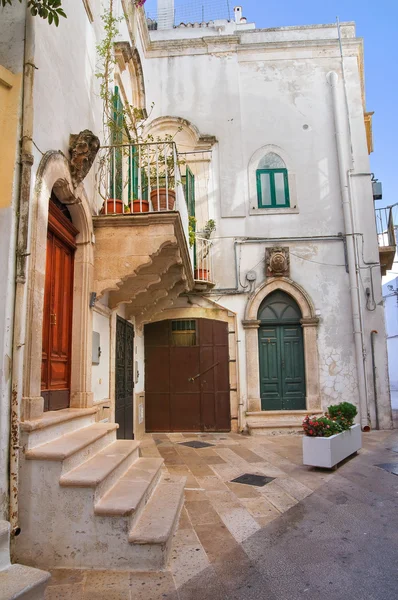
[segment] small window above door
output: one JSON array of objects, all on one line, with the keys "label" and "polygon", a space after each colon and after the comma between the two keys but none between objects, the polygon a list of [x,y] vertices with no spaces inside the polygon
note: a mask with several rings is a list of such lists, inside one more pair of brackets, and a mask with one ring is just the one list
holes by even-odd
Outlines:
[{"label": "small window above door", "polygon": [[171,340],[173,346],[186,347],[197,346],[196,325],[196,320],[172,320],[171,323]]}]

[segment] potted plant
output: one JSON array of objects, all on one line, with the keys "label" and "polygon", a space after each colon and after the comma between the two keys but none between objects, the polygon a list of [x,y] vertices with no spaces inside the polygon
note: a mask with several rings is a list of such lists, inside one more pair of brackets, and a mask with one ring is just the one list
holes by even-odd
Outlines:
[{"label": "potted plant", "polygon": [[120,199],[113,198],[109,198],[104,201],[104,202],[101,208],[100,214],[123,214],[123,212],[127,212],[124,210],[123,201]]},{"label": "potted plant", "polygon": [[359,424],[354,424],[354,420],[357,413],[356,407],[352,404],[344,402],[337,405],[333,405],[328,408],[328,412],[324,416],[318,417],[312,416],[306,416],[303,422],[303,428],[304,432],[303,441],[303,464],[318,467],[331,468],[349,456],[356,453],[362,447],[361,438],[361,429]]},{"label": "potted plant", "polygon": [[[213,242],[207,241],[209,242],[203,244],[199,252],[198,261],[198,265],[194,271],[194,279],[200,281],[209,281],[209,275],[208,262],[206,260]],[[216,224],[213,219],[209,219],[204,226],[199,238],[203,240],[210,240],[211,235],[216,229]]]},{"label": "potted plant", "polygon": [[149,204],[148,200],[142,199],[143,200],[135,199],[131,202],[132,208],[132,212],[135,213],[145,213],[149,212]]},{"label": "potted plant", "polygon": [[174,135],[168,134],[161,138],[157,137],[155,141],[152,135],[148,135],[146,140],[154,143],[154,149],[151,155],[146,158],[147,163],[143,165],[145,174],[149,164],[150,198],[154,211],[170,211],[174,209],[176,198],[175,187],[180,181],[176,177],[176,168],[186,161],[177,158],[174,149],[174,138],[181,129],[180,127]]}]

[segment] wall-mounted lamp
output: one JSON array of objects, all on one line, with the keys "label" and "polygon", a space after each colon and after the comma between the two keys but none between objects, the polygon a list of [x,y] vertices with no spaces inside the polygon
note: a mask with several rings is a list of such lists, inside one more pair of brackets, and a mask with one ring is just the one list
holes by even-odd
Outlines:
[{"label": "wall-mounted lamp", "polygon": [[91,292],[90,295],[89,307],[92,308],[94,307],[96,300],[96,292]]}]

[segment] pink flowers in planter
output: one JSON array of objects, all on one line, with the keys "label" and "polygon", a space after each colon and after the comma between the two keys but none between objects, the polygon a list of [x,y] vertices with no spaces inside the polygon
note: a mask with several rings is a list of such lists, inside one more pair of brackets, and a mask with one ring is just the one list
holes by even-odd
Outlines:
[{"label": "pink flowers in planter", "polygon": [[318,417],[312,416],[306,416],[302,424],[305,435],[315,437],[329,437],[349,429],[353,424],[357,411],[356,407],[350,403],[344,402],[337,405],[328,406],[328,411],[325,415]]}]

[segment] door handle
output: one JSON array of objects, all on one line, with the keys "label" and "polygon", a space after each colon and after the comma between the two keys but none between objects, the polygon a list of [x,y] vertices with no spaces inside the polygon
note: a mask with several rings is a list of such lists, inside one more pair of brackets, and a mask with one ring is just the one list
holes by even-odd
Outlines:
[{"label": "door handle", "polygon": [[50,325],[55,325],[57,324],[56,322],[56,318],[58,316],[54,313],[52,314],[50,314]]},{"label": "door handle", "polygon": [[220,364],[218,361],[217,363],[216,363],[201,373],[198,374],[193,377],[189,378],[188,379],[189,382],[194,382],[197,378],[206,373]]}]

